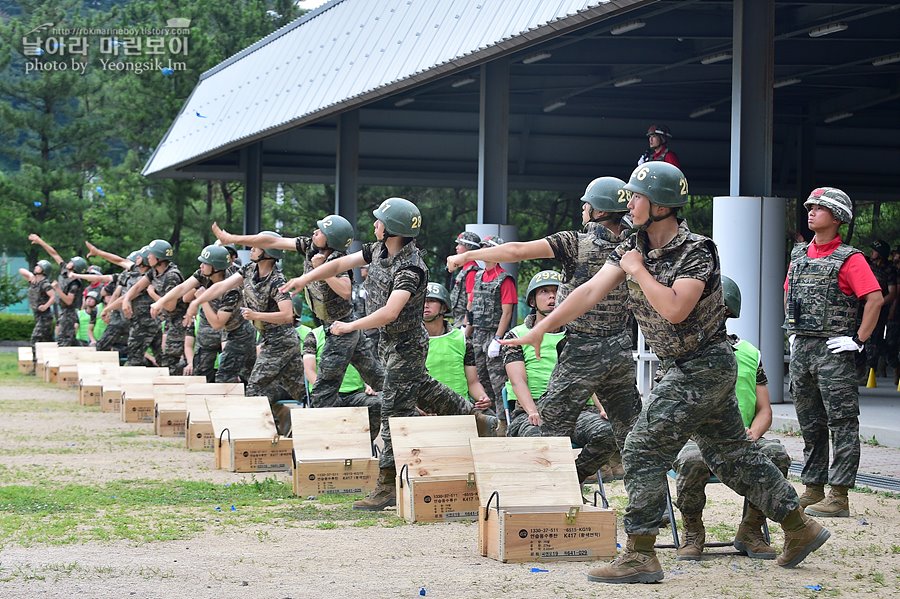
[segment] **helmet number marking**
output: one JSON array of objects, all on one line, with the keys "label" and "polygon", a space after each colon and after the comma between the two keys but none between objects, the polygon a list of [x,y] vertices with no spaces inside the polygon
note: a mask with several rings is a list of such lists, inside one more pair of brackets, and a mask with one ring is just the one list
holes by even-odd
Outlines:
[{"label": "helmet number marking", "polygon": [[420,228],[421,224],[421,216],[412,216],[411,221],[411,227],[412,229],[416,229]]},{"label": "helmet number marking", "polygon": [[636,177],[638,180],[642,181],[646,178],[650,171],[650,168],[646,166],[642,168],[637,172]]},{"label": "helmet number marking", "polygon": [[681,178],[679,181],[679,185],[680,195],[685,196],[683,195],[688,195],[688,189],[687,182],[685,178]]},{"label": "helmet number marking", "polygon": [[622,189],[618,190],[617,202],[621,204],[622,203],[626,203],[627,201],[627,194],[626,190]]},{"label": "helmet number marking", "polygon": [[332,218],[328,217],[324,219],[323,218],[322,223],[323,227],[331,227],[333,223]]}]

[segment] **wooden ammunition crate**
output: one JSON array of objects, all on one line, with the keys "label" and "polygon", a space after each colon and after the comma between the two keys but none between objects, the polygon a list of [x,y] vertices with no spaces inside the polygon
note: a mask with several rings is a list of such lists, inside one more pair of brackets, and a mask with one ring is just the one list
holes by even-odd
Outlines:
[{"label": "wooden ammunition crate", "polygon": [[214,434],[215,467],[236,472],[260,472],[287,471],[291,470],[293,445],[291,439],[282,439],[277,432],[267,397],[230,397],[225,402],[207,403]]},{"label": "wooden ammunition crate", "polygon": [[153,395],[153,383],[133,383],[127,382],[122,384],[122,397],[120,407],[120,413],[122,421],[128,423],[147,423],[152,424],[154,420],[154,415],[155,401]]},{"label": "wooden ammunition crate", "polygon": [[35,356],[36,360],[35,365],[35,374],[38,380],[45,381],[45,371],[46,363],[51,354],[55,354],[58,348],[57,342],[35,342]]},{"label": "wooden ammunition crate", "polygon": [[390,418],[391,435],[397,469],[396,488],[398,515],[410,522],[473,521],[477,518],[479,503],[469,440],[478,436],[475,418],[471,415],[398,418]]},{"label": "wooden ammunition crate", "polygon": [[204,384],[207,379],[203,376],[169,376],[155,379],[153,383],[153,392],[154,402],[153,417],[154,431],[157,435],[165,437],[183,437],[185,433],[185,424],[187,412],[185,390],[189,385]]},{"label": "wooden ammunition crate", "polygon": [[242,404],[243,394],[230,396],[215,394],[204,395],[190,394],[189,392],[193,385],[189,385],[186,389],[185,401],[186,405],[185,434],[185,442],[187,450],[196,451],[214,451],[214,433],[210,416],[209,406],[231,404],[238,408]]},{"label": "wooden ammunition crate", "polygon": [[26,347],[18,347],[18,373],[25,375],[29,375],[34,374],[35,369],[34,366],[34,359],[32,347],[28,346]]},{"label": "wooden ammunition crate", "polygon": [[372,450],[367,407],[310,408],[295,408],[291,410],[294,456],[292,482],[295,495],[306,497],[327,494],[356,493],[367,493],[375,487],[379,471],[377,459],[372,457]]},{"label": "wooden ammunition crate", "polygon": [[530,438],[477,438],[470,441],[481,505],[478,520],[478,544],[481,555],[503,562],[576,561],[613,558],[616,553],[616,522],[614,510],[584,505],[574,463],[574,454],[568,437],[534,437]]}]

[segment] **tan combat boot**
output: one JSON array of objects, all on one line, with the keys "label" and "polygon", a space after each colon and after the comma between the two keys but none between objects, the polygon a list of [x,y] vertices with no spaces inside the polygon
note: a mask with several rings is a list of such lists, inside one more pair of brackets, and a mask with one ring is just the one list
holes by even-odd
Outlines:
[{"label": "tan combat boot", "polygon": [[799,504],[801,509],[819,502],[825,498],[824,488],[824,484],[807,484],[804,492],[799,498]]},{"label": "tan combat boot", "polygon": [[821,517],[850,517],[849,506],[848,487],[844,486],[831,486],[828,496],[820,501],[805,508],[805,513],[812,516]]},{"label": "tan combat boot", "polygon": [[386,468],[381,468],[379,474],[375,489],[365,498],[357,501],[353,503],[353,509],[367,511],[379,511],[396,505],[396,492],[395,485],[396,471],[394,466]]},{"label": "tan combat boot", "polygon": [[762,529],[766,516],[756,507],[750,504],[741,522],[733,544],[735,549],[753,559],[775,559],[776,551],[766,542]]},{"label": "tan combat boot", "polygon": [[588,573],[588,580],[592,582],[619,583],[652,583],[661,581],[665,576],[655,553],[654,547],[656,535],[629,535],[624,552],[609,564],[593,568]]},{"label": "tan combat boot", "polygon": [[808,555],[823,545],[830,536],[830,532],[815,520],[806,516],[799,508],[792,512],[781,522],[785,537],[785,544],[781,555],[777,558],[776,563],[780,566],[787,568],[793,568],[803,561]]},{"label": "tan combat boot", "polygon": [[704,548],[705,540],[705,529],[702,520],[702,513],[693,515],[683,514],[684,530],[680,545],[676,551],[676,560],[687,560],[696,561],[700,560]]}]

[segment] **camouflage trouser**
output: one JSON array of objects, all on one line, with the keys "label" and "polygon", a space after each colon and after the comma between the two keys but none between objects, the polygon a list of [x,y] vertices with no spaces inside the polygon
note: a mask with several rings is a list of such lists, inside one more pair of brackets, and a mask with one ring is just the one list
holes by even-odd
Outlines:
[{"label": "camouflage trouser", "polygon": [[117,351],[126,349],[128,342],[130,325],[129,321],[122,318],[117,321],[111,321],[100,338],[97,342],[96,347],[96,351]]},{"label": "camouflage trouser", "polygon": [[248,379],[256,360],[256,329],[248,320],[241,327],[229,332],[226,337],[225,343],[219,358],[219,367],[215,374],[215,382],[240,382],[241,378]]},{"label": "camouflage trouser", "polygon": [[184,364],[183,360],[184,348],[185,328],[179,317],[178,321],[166,319],[166,326],[165,341],[161,354],[157,359],[158,365],[169,369],[170,375],[175,376],[182,376]]},{"label": "camouflage trouser", "polygon": [[193,362],[193,374],[196,376],[205,376],[208,382],[215,382],[216,374],[216,358],[222,350],[222,336],[221,332],[215,329],[204,319],[200,319],[196,335],[196,344]]},{"label": "camouflage trouser", "polygon": [[35,322],[30,341],[32,351],[33,361],[36,361],[36,356],[34,352],[36,342],[49,342],[54,340],[53,319],[51,312],[48,310],[44,312],[35,314]]},{"label": "camouflage trouser", "polygon": [[[596,473],[601,466],[609,461],[618,452],[611,424],[599,414],[597,410],[591,407],[583,409],[576,419],[574,434],[571,438],[573,445],[583,449],[575,461],[579,482],[583,482],[587,478]],[[526,413],[522,410],[517,409],[513,414],[507,432],[507,437],[534,437],[543,435],[541,428],[530,423]]]},{"label": "camouflage trouser", "polygon": [[478,377],[488,395],[493,401],[497,414],[503,416],[506,412],[506,407],[503,403],[502,393],[507,377],[502,357],[490,358],[487,354],[489,346],[492,342],[495,330],[485,329],[475,329],[472,340],[475,361]]},{"label": "camouflage trouser", "polygon": [[889,321],[886,326],[886,331],[884,343],[884,356],[888,367],[897,368],[900,363],[898,359],[898,352],[900,352],[900,322],[896,321]]},{"label": "camouflage trouser", "polygon": [[[795,341],[790,366],[791,392],[804,442],[805,463],[801,477],[804,484],[828,484],[854,487],[860,459],[858,387],[855,372],[856,351],[833,354],[827,349],[825,337],[798,336]],[[833,461],[829,471],[829,436],[833,447]]]},{"label": "camouflage trouser", "polygon": [[70,346],[76,346],[81,344],[76,338],[77,327],[79,323],[77,310],[67,308],[59,310],[57,325],[57,343],[59,347]]},{"label": "camouflage trouser", "polygon": [[735,395],[736,365],[733,348],[727,341],[707,345],[689,358],[663,361],[664,376],[651,392],[649,400],[628,436],[622,454],[629,503],[624,514],[624,528],[629,535],[656,535],[665,506],[666,473],[690,437],[697,443],[705,461],[722,482],[757,506],[772,520],[779,522],[799,506],[797,493],[774,464],[747,438]]},{"label": "camouflage trouser", "polygon": [[879,318],[873,331],[870,337],[866,342],[864,351],[866,356],[866,362],[867,368],[873,368],[878,369],[878,363],[880,358],[884,358],[890,364],[890,360],[887,354],[889,349],[889,344],[885,337],[886,335],[887,318],[889,305],[885,304],[880,313]]},{"label": "camouflage trouser", "polygon": [[428,336],[423,324],[401,336],[397,337],[382,335],[380,341],[381,357],[384,364],[385,375],[382,394],[381,431],[384,447],[380,460],[380,468],[394,467],[394,458],[388,421],[389,417],[409,417],[417,415],[416,407],[417,403],[425,412],[440,414],[458,414],[456,406],[469,405],[467,414],[472,413],[471,404],[443,384],[437,381],[428,374],[425,367],[425,361],[428,349]]},{"label": "camouflage trouser", "polygon": [[624,447],[625,438],[631,429],[641,410],[641,399],[636,387],[635,363],[632,355],[631,338],[627,330],[608,337],[575,333],[568,333],[559,347],[558,362],[553,371],[546,391],[540,400],[540,412],[543,423],[542,428],[544,436],[573,436],[577,420],[590,396],[595,393],[612,424],[618,448]]},{"label": "camouflage trouser", "polygon": [[[697,515],[703,512],[706,502],[705,487],[709,480],[711,471],[704,460],[697,444],[690,440],[684,447],[678,455],[672,467],[677,472],[676,481],[677,498],[674,503],[684,515]],[[778,439],[769,439],[761,438],[753,443],[772,462],[786,478],[791,462],[790,457]]]},{"label": "camouflage trouser", "polygon": [[131,323],[127,348],[127,365],[132,366],[143,366],[147,363],[144,357],[144,353],[149,347],[158,361],[161,354],[162,332],[158,321],[150,317],[149,313],[145,314],[134,313]]},{"label": "camouflage trouser", "polygon": [[343,335],[332,335],[325,327],[325,338],[321,356],[318,362],[316,381],[311,392],[311,402],[313,407],[334,405],[348,365],[351,364],[356,368],[364,382],[376,391],[380,391],[384,378],[384,371],[369,339],[360,330]]},{"label": "camouflage trouser", "polygon": [[290,431],[290,408],[276,405],[279,398],[279,388],[283,388],[293,400],[301,401],[305,400],[306,394],[299,340],[292,329],[291,334],[264,336],[261,347],[246,387],[245,396],[267,396],[272,406],[279,433],[286,436]]},{"label": "camouflage trouser", "polygon": [[381,426],[382,399],[380,393],[376,395],[367,395],[364,390],[359,390],[355,392],[345,393],[340,393],[329,403],[315,405],[314,407],[364,407],[368,408],[370,431],[370,437],[372,441],[377,437]]}]

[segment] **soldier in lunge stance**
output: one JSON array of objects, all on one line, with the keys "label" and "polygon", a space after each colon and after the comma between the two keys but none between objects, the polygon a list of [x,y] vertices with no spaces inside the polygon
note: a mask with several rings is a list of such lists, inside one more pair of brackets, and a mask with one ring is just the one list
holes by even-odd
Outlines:
[{"label": "soldier in lunge stance", "polygon": [[[427,374],[425,366],[429,338],[422,320],[427,283],[427,269],[415,241],[422,225],[421,213],[413,203],[401,198],[387,198],[373,213],[376,219],[374,227],[377,242],[364,245],[361,251],[325,263],[282,286],[284,291],[303,289],[312,282],[327,279],[339,273],[368,264],[369,316],[350,322],[335,321],[331,326],[331,335],[340,335],[377,327],[381,329],[380,350],[384,365],[385,376],[383,384],[382,425],[383,452],[380,459],[380,473],[376,487],[368,497],[354,503],[354,509],[377,510],[396,504],[395,485],[396,473],[388,418],[415,416],[417,403],[430,413],[454,413],[446,405],[467,401]],[[480,434],[485,434],[489,425],[488,417],[476,413]]]},{"label": "soldier in lunge stance", "polygon": [[677,166],[654,160],[635,169],[625,189],[632,194],[628,204],[636,231],[615,249],[599,272],[578,288],[546,318],[521,338],[506,343],[529,344],[539,349],[544,333],[557,329],[593,307],[625,280],[631,307],[639,325],[661,361],[663,377],[655,387],[626,440],[622,454],[629,502],[623,520],[628,539],[625,550],[610,564],[592,569],[587,575],[590,581],[613,583],[645,583],[661,581],[664,575],[653,548],[665,505],[666,472],[689,437],[696,441],[706,462],[722,481],[761,509],[767,516],[783,525],[786,546],[776,562],[783,567],[794,567],[829,538],[830,533],[800,509],[796,492],[773,463],[749,441],[735,399],[736,360],[725,330],[725,313],[716,245],[709,239],[691,232],[684,221],[677,220],[677,212],[688,200],[688,182]]},{"label": "soldier in lunge stance", "polygon": [[18,271],[21,276],[28,281],[28,296],[29,306],[32,311],[35,322],[30,340],[33,362],[37,360],[34,352],[36,342],[46,342],[53,341],[54,336],[53,325],[53,316],[51,308],[55,300],[55,293],[52,288],[48,276],[51,270],[51,263],[47,260],[38,260],[32,272],[20,267]]},{"label": "soldier in lunge stance", "polygon": [[69,262],[64,261],[58,252],[38,235],[33,233],[27,237],[32,244],[40,245],[60,267],[60,273],[57,280],[52,282],[51,286],[56,295],[58,312],[57,317],[57,342],[59,346],[72,346],[79,345],[76,336],[78,325],[78,311],[82,306],[84,285],[82,281],[70,275],[86,273],[88,266],[87,261],[79,256],[75,256]]}]

